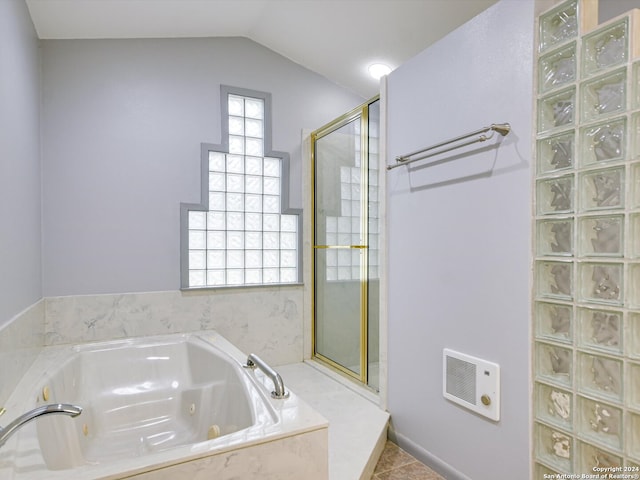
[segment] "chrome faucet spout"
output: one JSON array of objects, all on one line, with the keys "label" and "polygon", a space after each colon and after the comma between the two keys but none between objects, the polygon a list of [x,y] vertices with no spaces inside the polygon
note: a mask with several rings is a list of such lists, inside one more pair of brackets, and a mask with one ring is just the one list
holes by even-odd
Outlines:
[{"label": "chrome faucet spout", "polygon": [[261,371],[271,379],[274,384],[274,391],[270,392],[272,397],[278,399],[289,398],[289,393],[285,391],[284,383],[280,375],[271,367],[259,357],[255,354],[251,353],[248,357],[245,368],[254,368],[258,367]]},{"label": "chrome faucet spout", "polygon": [[43,415],[56,414],[63,414],[75,417],[82,413],[82,409],[81,407],[69,404],[50,404],[38,407],[20,416],[8,425],[5,427],[0,427],[0,448],[4,445],[10,436],[27,423]]}]

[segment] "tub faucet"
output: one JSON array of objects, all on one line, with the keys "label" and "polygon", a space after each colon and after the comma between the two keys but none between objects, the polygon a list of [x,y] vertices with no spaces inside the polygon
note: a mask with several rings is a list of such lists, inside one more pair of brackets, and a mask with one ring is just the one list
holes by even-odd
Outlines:
[{"label": "tub faucet", "polygon": [[67,404],[50,404],[38,407],[20,416],[8,425],[5,427],[0,427],[0,447],[2,447],[13,433],[30,421],[41,416],[51,414],[64,414],[75,417],[82,413],[82,408],[78,406]]},{"label": "tub faucet", "polygon": [[252,353],[248,357],[245,368],[254,368],[258,367],[261,371],[271,379],[274,384],[274,391],[270,392],[272,397],[278,399],[289,398],[289,393],[285,391],[284,383],[280,375],[257,355]]}]

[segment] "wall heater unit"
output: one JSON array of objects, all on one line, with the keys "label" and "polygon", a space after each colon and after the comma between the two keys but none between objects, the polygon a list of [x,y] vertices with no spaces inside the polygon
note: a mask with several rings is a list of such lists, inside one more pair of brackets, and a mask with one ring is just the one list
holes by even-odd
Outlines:
[{"label": "wall heater unit", "polygon": [[443,349],[443,393],[444,397],[494,421],[498,421],[500,417],[500,368],[498,364],[487,361],[448,349]]}]

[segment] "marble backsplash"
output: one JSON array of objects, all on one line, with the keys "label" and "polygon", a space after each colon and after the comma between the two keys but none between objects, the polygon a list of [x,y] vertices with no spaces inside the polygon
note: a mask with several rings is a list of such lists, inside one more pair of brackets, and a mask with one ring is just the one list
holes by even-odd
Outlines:
[{"label": "marble backsplash", "polygon": [[45,304],[44,300],[40,300],[16,316],[0,328],[0,405],[4,404],[21,378],[31,365],[43,347],[44,341],[44,326]]},{"label": "marble backsplash", "polygon": [[143,336],[209,330],[216,330],[243,352],[256,353],[273,366],[303,361],[303,286],[286,286],[192,291],[176,291],[59,297],[44,298],[45,320],[44,345],[70,344]]},{"label": "marble backsplash", "polygon": [[192,291],[187,292],[177,291],[57,297],[48,297],[40,300],[12,319],[0,328],[0,406],[5,402],[25,372],[31,365],[43,346],[113,340],[122,338],[210,330],[216,330],[242,351],[247,353],[255,353],[274,366],[303,361],[303,286],[288,286]]}]

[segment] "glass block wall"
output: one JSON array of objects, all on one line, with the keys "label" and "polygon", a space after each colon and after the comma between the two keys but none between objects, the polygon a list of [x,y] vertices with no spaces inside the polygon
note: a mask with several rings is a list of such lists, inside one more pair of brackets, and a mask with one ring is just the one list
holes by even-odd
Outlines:
[{"label": "glass block wall", "polygon": [[228,153],[209,151],[208,164],[208,211],[189,210],[188,215],[188,287],[216,287],[220,286],[297,283],[299,275],[298,242],[299,215],[281,214],[283,169],[281,158],[264,157],[265,108],[263,99],[229,94],[228,100],[228,127]]},{"label": "glass block wall", "polygon": [[640,44],[640,9],[596,27],[593,2],[573,0],[561,3],[539,17],[538,51],[535,204],[535,249],[533,325],[534,343],[533,356],[534,478],[567,478],[558,474],[596,475],[608,471],[637,476],[640,462],[640,60],[636,54]]}]

